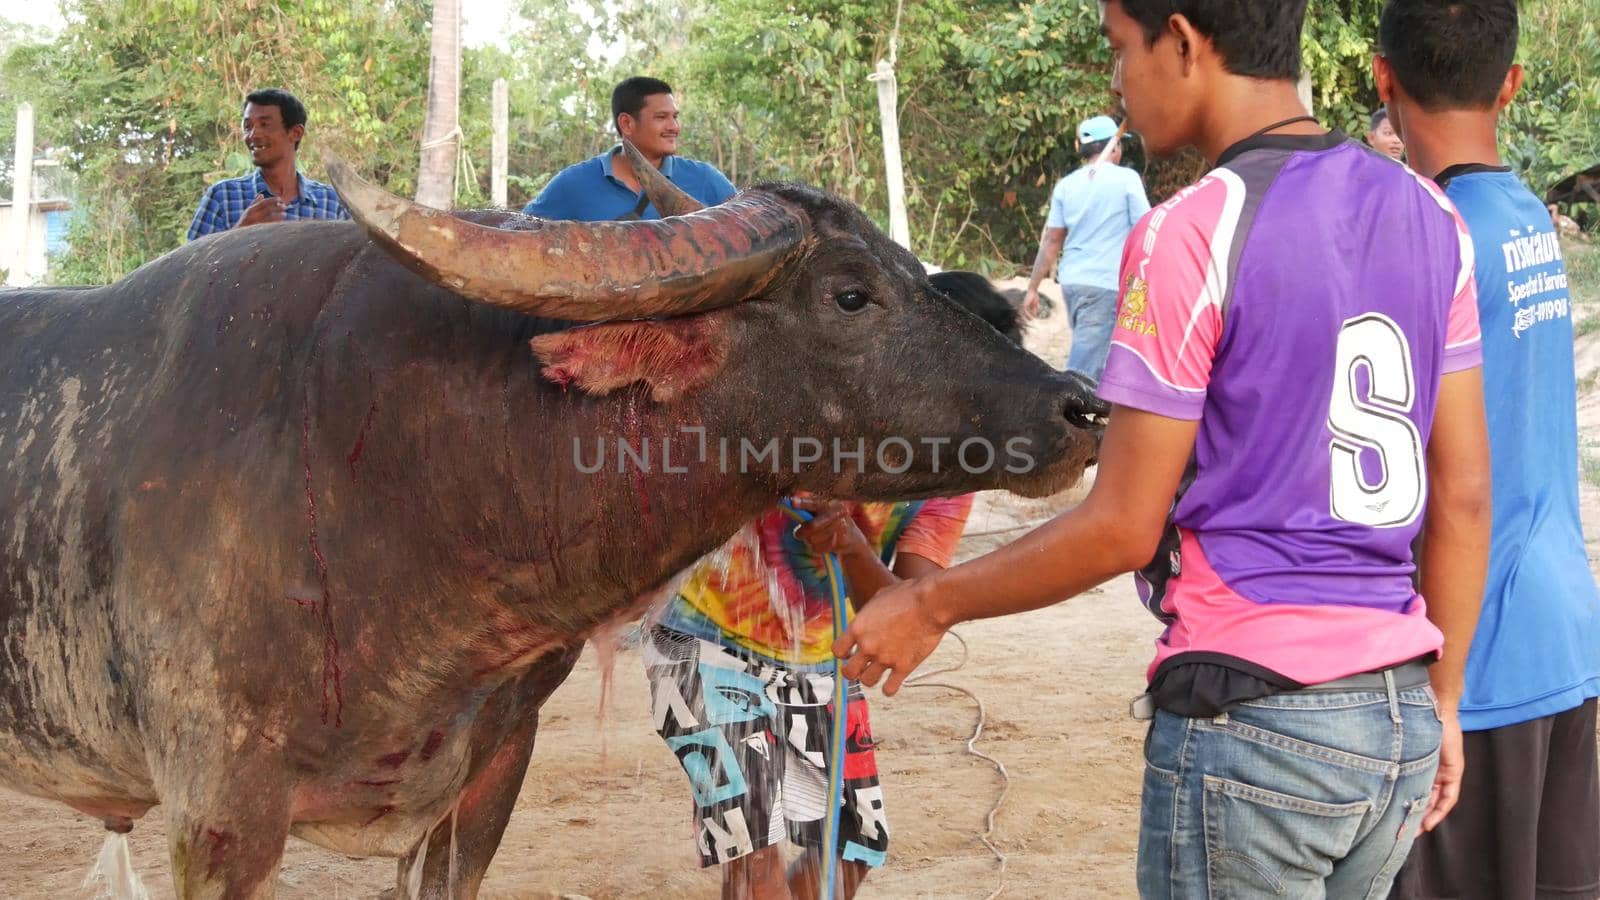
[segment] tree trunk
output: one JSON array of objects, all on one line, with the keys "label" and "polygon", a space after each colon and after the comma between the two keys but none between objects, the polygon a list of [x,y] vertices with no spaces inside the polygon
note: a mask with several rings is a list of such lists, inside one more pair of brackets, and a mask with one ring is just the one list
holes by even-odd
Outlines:
[{"label": "tree trunk", "polygon": [[461,141],[458,125],[458,103],[460,72],[460,0],[434,0],[428,92],[416,194],[417,203],[445,210],[453,208],[457,156]]}]

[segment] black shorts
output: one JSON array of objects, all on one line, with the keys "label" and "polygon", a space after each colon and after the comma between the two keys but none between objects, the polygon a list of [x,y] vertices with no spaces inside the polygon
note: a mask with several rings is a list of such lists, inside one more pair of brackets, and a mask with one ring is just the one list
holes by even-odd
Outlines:
[{"label": "black shorts", "polygon": [[1458,804],[1435,830],[1418,837],[1390,895],[1393,900],[1563,900],[1600,897],[1600,778],[1597,774],[1596,699],[1591,699],[1575,709],[1531,721],[1464,735],[1466,768]]}]

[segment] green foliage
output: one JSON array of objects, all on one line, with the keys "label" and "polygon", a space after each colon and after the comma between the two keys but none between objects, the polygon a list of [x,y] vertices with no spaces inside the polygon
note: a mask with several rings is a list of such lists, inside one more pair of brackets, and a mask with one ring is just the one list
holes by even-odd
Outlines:
[{"label": "green foliage", "polygon": [[[914,250],[948,265],[1005,266],[1031,252],[1051,185],[1076,162],[1070,134],[1079,119],[1111,108],[1108,51],[1098,33],[1098,6],[1091,0],[1043,0],[1022,6],[996,1],[923,0],[903,4],[895,65],[899,89],[899,125]],[[859,204],[881,224],[887,220],[880,128],[873,74],[878,60],[888,57],[895,26],[896,3],[825,0],[679,0],[674,4],[643,4],[622,18],[623,28],[642,48],[631,58],[635,71],[648,67],[677,84],[691,125],[684,133],[737,182],[781,178],[822,184]],[[655,40],[663,6],[673,7],[666,19],[677,23],[665,40]]]},{"label": "green foliage", "polygon": [[1319,118],[1325,125],[1339,128],[1358,139],[1366,132],[1369,113],[1380,105],[1371,75],[1371,62],[1376,50],[1376,31],[1383,0],[1312,0],[1308,5],[1306,23],[1302,38],[1303,65],[1312,78],[1314,107]]},{"label": "green foliage", "polygon": [[[320,177],[319,150],[336,147],[399,194],[413,191],[427,77],[430,0],[66,0],[69,26],[53,39],[0,21],[0,147],[9,149],[17,100],[35,104],[39,145],[66,148],[66,166],[79,179],[73,249],[57,268],[58,280],[107,281],[179,244],[205,184],[249,170],[236,125],[242,97],[252,88],[276,84],[298,93],[312,113],[302,167]],[[858,203],[881,224],[888,220],[873,66],[888,55],[897,12],[895,0],[521,0],[527,26],[509,38],[509,48],[468,50],[463,59],[461,122],[476,177],[459,187],[463,206],[488,202],[491,81],[500,76],[510,82],[510,205],[520,208],[559,169],[610,145],[609,90],[620,78],[645,72],[673,81],[684,113],[684,153],[714,162],[739,185],[785,178],[819,184]],[[1071,135],[1078,120],[1115,109],[1096,0],[904,0],[895,67],[913,249],[938,263],[1007,272],[1032,257],[1050,188],[1077,163]],[[1600,157],[1600,0],[1530,0],[1523,4],[1522,60],[1529,69],[1528,84],[1506,117],[1506,157],[1538,189]],[[1302,47],[1320,118],[1358,136],[1377,101],[1369,73],[1381,0],[1311,0]],[[1156,200],[1204,171],[1198,156],[1146,162],[1135,138],[1125,161],[1142,171]],[[9,174],[0,162],[0,191],[9,192]]]},{"label": "green foliage", "polygon": [[[1502,118],[1502,151],[1506,160],[1539,194],[1567,175],[1600,162],[1600,21],[1600,0],[1523,0],[1519,4],[1521,33],[1518,60],[1527,72],[1524,87]],[[1313,76],[1317,111],[1322,120],[1357,136],[1366,130],[1365,115],[1380,104],[1370,76],[1370,61],[1377,48],[1377,24],[1383,0],[1311,0],[1302,47],[1307,67]]]},{"label": "green foliage", "polygon": [[414,139],[394,140],[394,134],[416,135],[420,128],[427,59],[427,4],[422,0],[394,0],[357,4],[320,0],[70,0],[68,27],[52,42],[16,46],[3,61],[7,99],[26,97],[36,106],[38,143],[68,146],[67,165],[80,176],[71,251],[58,265],[57,280],[92,282],[111,280],[179,244],[206,183],[250,171],[237,128],[244,95],[257,87],[282,86],[300,97],[311,113],[301,168],[316,176],[319,147],[335,147],[358,160],[399,193],[409,192],[418,159]]},{"label": "green foliage", "polygon": [[1539,195],[1568,174],[1600,163],[1600,61],[1600,0],[1536,0],[1520,3],[1521,37],[1518,58],[1527,71],[1524,87],[1505,115],[1502,136],[1506,161],[1518,170]]},{"label": "green foliage", "polygon": [[604,42],[615,38],[615,32],[603,15],[598,0],[592,5],[583,0],[524,0],[520,12],[529,25],[509,40],[509,50],[488,47],[464,52],[460,116],[467,151],[478,175],[476,186],[462,186],[459,204],[488,204],[492,137],[491,85],[496,78],[508,79],[508,205],[521,209],[559,169],[600,151],[614,139],[606,133],[610,91],[616,78],[610,64],[589,55],[590,40]]}]

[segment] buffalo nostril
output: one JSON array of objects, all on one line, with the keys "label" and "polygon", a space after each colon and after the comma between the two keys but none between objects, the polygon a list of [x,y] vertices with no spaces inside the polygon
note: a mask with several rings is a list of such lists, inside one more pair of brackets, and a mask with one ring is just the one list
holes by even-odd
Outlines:
[{"label": "buffalo nostril", "polygon": [[1065,373],[1066,386],[1061,399],[1063,416],[1073,427],[1098,433],[1104,429],[1105,418],[1109,415],[1110,406],[1097,396],[1095,382],[1080,373],[1069,371]]}]

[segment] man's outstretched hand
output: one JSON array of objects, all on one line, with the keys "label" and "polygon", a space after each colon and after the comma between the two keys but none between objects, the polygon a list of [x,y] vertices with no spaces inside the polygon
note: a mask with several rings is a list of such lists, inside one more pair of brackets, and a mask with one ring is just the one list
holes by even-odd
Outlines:
[{"label": "man's outstretched hand", "polygon": [[834,643],[834,654],[844,662],[843,672],[846,677],[871,687],[884,678],[883,694],[894,696],[908,676],[936,649],[949,627],[929,611],[929,578],[899,582],[878,592],[870,604],[856,615],[849,628]]}]

